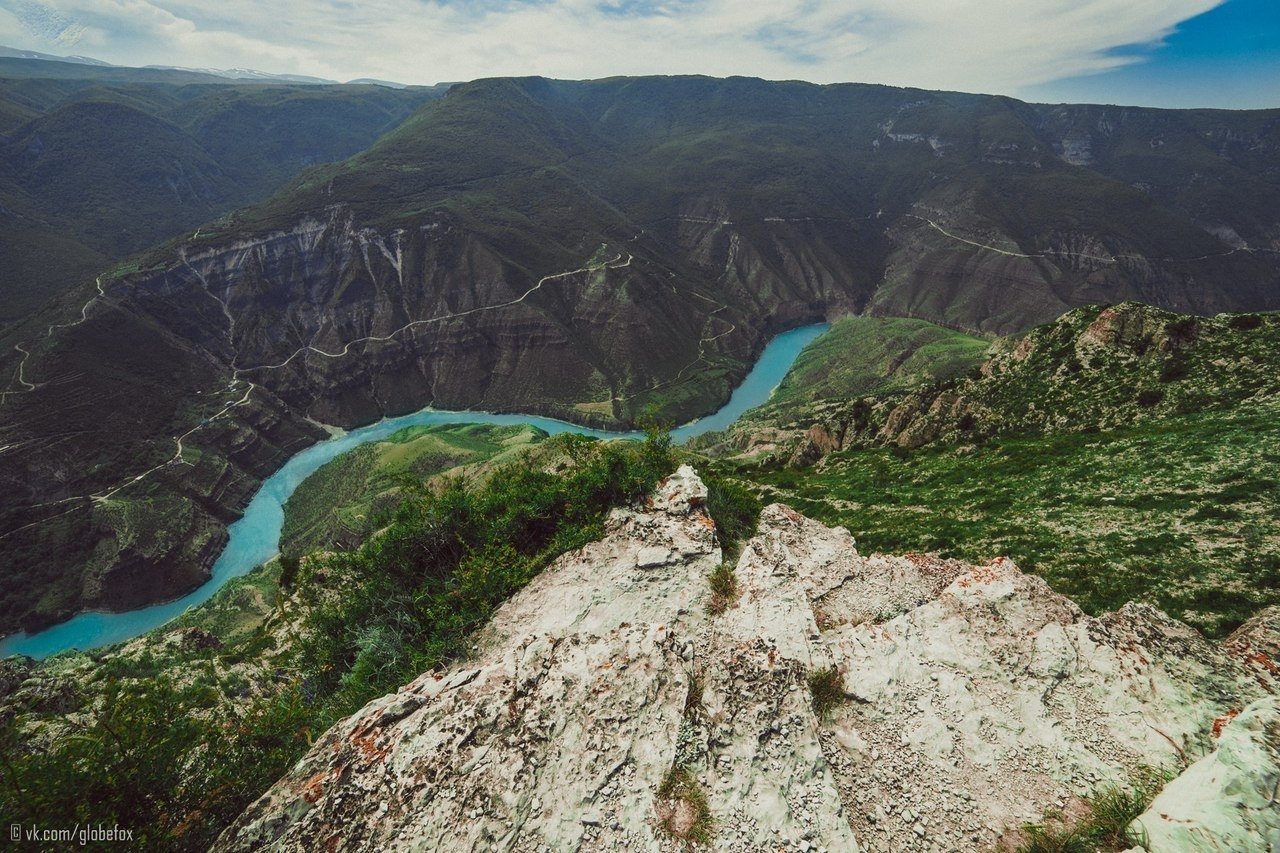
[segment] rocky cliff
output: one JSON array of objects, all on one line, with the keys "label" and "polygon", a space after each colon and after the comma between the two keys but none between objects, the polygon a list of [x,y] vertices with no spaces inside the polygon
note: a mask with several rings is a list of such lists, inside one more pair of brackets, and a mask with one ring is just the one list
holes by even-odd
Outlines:
[{"label": "rocky cliff", "polygon": [[[241,509],[257,481],[317,431],[304,418],[347,426],[426,406],[534,412],[617,426],[652,413],[680,423],[723,403],[772,332],[849,312],[928,318],[990,333],[1019,330],[1081,304],[1130,298],[1197,313],[1277,307],[1276,115],[1040,108],[999,98],[862,86],[677,78],[566,82],[533,78],[478,81],[454,87],[355,158],[307,171],[271,200],[223,217],[113,269],[0,340],[0,495],[0,559],[12,567],[10,584],[0,579],[0,632],[55,621],[85,607],[112,607],[177,595],[201,577],[221,527]],[[191,530],[200,547],[148,541],[138,530]]]},{"label": "rocky cliff", "polygon": [[1170,312],[1137,302],[1079,308],[1027,332],[997,339],[973,369],[944,379],[924,379],[905,387],[887,382],[868,393],[822,384],[823,377],[838,370],[845,354],[835,351],[808,362],[810,388],[801,387],[797,402],[771,403],[748,414],[724,434],[701,439],[699,445],[716,455],[775,456],[795,467],[814,466],[834,450],[883,445],[913,450],[939,441],[962,445],[1004,435],[1044,435],[1112,430],[1142,424],[1167,423],[1178,416],[1205,411],[1223,411],[1275,399],[1280,387],[1274,365],[1280,357],[1280,315],[1273,313],[1201,317]]},{"label": "rocky cliff", "polygon": [[768,507],[733,569],[737,592],[720,616],[707,612],[708,578],[722,561],[700,479],[686,466],[669,479],[647,507],[613,512],[602,540],[563,557],[499,610],[477,640],[471,660],[446,671],[430,672],[338,724],[219,840],[218,849],[680,850],[690,841],[725,850],[977,850],[1016,840],[1020,827],[1052,809],[1070,809],[1092,792],[1146,764],[1178,775],[1140,821],[1156,850],[1263,849],[1280,841],[1280,819],[1271,786],[1280,775],[1277,741],[1275,614],[1264,614],[1220,647],[1154,609],[1133,605],[1095,619],[1003,558],[977,566],[920,555],[860,555],[847,531],[822,526],[779,504]]}]

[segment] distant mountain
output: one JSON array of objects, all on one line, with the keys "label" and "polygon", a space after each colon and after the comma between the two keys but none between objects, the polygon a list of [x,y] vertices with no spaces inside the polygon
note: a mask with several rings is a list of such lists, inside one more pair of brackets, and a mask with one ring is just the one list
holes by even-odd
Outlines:
[{"label": "distant mountain", "polygon": [[[348,81],[348,85],[376,85],[399,89],[406,88],[406,84],[372,78],[359,78]],[[439,84],[440,87],[447,88],[450,84]]]},{"label": "distant mountain", "polygon": [[68,56],[60,56],[33,51],[8,47],[0,44],[0,57],[63,62],[106,67],[110,67],[111,63],[88,57],[72,55]]},{"label": "distant mountain", "polygon": [[234,68],[228,69],[198,68],[155,64],[139,67],[123,66],[84,56],[62,56],[0,45],[0,58],[9,58],[88,65],[103,68],[151,71],[168,71],[189,73],[235,80],[320,85],[334,85],[339,81],[306,75],[276,74],[249,69]]},{"label": "distant mountain", "polygon": [[[920,318],[983,333],[1016,332],[1080,305],[1133,299],[1194,314],[1280,308],[1280,113],[1031,105],[1007,98],[868,86],[681,77],[568,82],[536,78],[485,80],[454,86],[362,152],[344,161],[305,170],[277,194],[121,264],[5,338],[4,446],[23,450],[0,454],[2,557],[12,569],[0,626],[47,621],[86,606],[125,607],[171,595],[196,583],[221,541],[221,527],[286,455],[321,434],[310,419],[349,426],[425,406],[528,411],[617,426],[651,414],[684,421],[722,403],[772,333],[801,323],[851,313]],[[177,187],[216,190],[237,159],[234,142],[280,125],[246,123],[213,135],[228,147],[201,143],[222,175],[174,135],[159,134],[189,167]]]},{"label": "distant mountain", "polygon": [[143,67],[165,70],[185,71],[216,76],[234,80],[264,82],[274,82],[313,85],[336,85],[338,81],[306,75],[276,74],[248,69],[239,69],[187,68],[179,66],[151,65]]},{"label": "distant mountain", "polygon": [[[436,93],[432,90],[342,86],[234,84],[223,78],[184,72],[128,69],[13,58],[0,60],[0,219],[0,266],[7,284],[0,292],[0,323],[16,320],[69,287],[88,283],[112,262],[197,226],[228,210],[266,197],[302,168],[342,158],[360,150]],[[51,69],[59,72],[52,79],[34,75]]]},{"label": "distant mountain", "polygon": [[[103,68],[177,72],[239,81],[312,85],[337,85],[340,81],[308,75],[274,73],[242,68],[216,69],[153,64],[134,69],[128,66],[122,66],[89,57],[72,55],[62,56],[0,45],[0,58],[9,58],[88,65]],[[348,85],[377,85],[395,88],[409,88],[407,84],[371,78],[359,78],[348,81]]]}]

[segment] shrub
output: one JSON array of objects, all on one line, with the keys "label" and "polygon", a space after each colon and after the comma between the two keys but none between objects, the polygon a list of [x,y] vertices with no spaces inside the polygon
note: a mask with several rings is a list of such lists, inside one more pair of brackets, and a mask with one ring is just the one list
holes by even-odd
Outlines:
[{"label": "shrub", "polygon": [[731,556],[736,555],[742,543],[756,532],[759,516],[763,507],[758,497],[750,490],[721,476],[709,473],[704,479],[708,489],[707,510],[716,524],[718,539],[725,554]]},{"label": "shrub", "polygon": [[1147,408],[1154,407],[1163,401],[1165,395],[1163,390],[1157,389],[1143,389],[1137,394],[1136,401],[1140,407]]},{"label": "shrub", "polygon": [[279,558],[281,569],[279,584],[282,589],[290,589],[296,581],[302,559],[296,555],[291,555],[281,554]]},{"label": "shrub", "polygon": [[710,596],[706,609],[713,615],[720,615],[733,603],[737,593],[737,582],[733,563],[726,561],[720,564],[712,573],[709,578]]},{"label": "shrub", "polygon": [[1258,314],[1242,314],[1231,317],[1228,321],[1228,324],[1231,329],[1240,331],[1256,329],[1260,327],[1263,323],[1263,317]]},{"label": "shrub", "polygon": [[807,681],[815,714],[822,720],[827,720],[837,705],[846,698],[843,686],[843,679],[838,670],[834,666],[810,671]]},{"label": "shrub", "polygon": [[1188,373],[1187,365],[1183,359],[1175,357],[1171,357],[1163,363],[1159,377],[1160,382],[1171,382],[1180,380],[1186,377]]}]

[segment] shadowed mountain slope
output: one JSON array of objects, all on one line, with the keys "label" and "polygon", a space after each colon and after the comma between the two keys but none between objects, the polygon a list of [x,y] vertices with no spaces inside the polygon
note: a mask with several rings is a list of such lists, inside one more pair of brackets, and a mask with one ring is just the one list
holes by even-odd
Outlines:
[{"label": "shadowed mountain slope", "polygon": [[361,150],[438,91],[421,88],[398,90],[369,86],[309,86],[254,83],[237,84],[208,75],[0,58],[0,267],[5,285],[0,290],[0,322],[16,321],[66,289],[89,282],[113,261],[194,228],[223,212],[265,198],[305,167],[341,159]]},{"label": "shadowed mountain slope", "polygon": [[[682,421],[722,403],[772,333],[811,320],[851,313],[918,317],[985,334],[1021,330],[1082,304],[1134,299],[1190,313],[1267,309],[1280,304],[1280,111],[1228,112],[1029,105],[1005,98],[854,85],[821,86],[742,79],[651,78],[566,82],[532,78],[484,80],[455,86],[356,157],[303,172],[273,199],[202,225],[198,233],[135,257],[7,337],[1,442],[0,481],[6,488],[0,544],[26,590],[6,600],[0,626],[45,621],[88,604],[122,606],[190,587],[257,481],[318,432],[304,417],[348,426],[427,405],[536,412],[609,424],[629,423],[647,412]],[[206,531],[197,554],[188,536],[153,541],[132,531],[154,528]]]}]

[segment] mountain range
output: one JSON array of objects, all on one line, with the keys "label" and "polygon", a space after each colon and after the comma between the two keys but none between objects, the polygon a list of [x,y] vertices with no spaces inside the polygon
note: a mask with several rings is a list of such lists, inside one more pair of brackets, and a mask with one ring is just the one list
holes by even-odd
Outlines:
[{"label": "mountain range", "polygon": [[[165,242],[100,269],[6,331],[0,469],[5,577],[0,629],[48,623],[84,607],[128,607],[172,595],[200,581],[232,520],[262,478],[290,453],[323,434],[315,422],[349,426],[426,406],[534,412],[608,426],[698,416],[722,403],[772,333],[809,321],[851,314],[921,318],[982,335],[1017,333],[1080,305],[1132,299],[1195,315],[1280,308],[1280,113],[1029,104],[1007,98],[882,87],[675,77],[568,82],[538,78],[481,80],[454,86],[443,96],[381,88],[328,95],[393,120],[418,97],[416,111],[351,157],[302,170],[266,199],[240,208],[212,165],[191,169],[230,212],[192,212]],[[85,132],[100,110],[122,110],[141,127],[154,117],[114,95],[84,101],[63,130],[41,112],[13,131],[6,149],[32,152],[27,124],[48,120],[47,140]],[[163,114],[175,151],[187,143],[182,103]],[[240,97],[293,100],[320,90],[272,86]],[[259,143],[261,125],[232,125],[223,138]],[[271,160],[253,175],[282,175]]]},{"label": "mountain range", "polygon": [[341,159],[364,148],[439,91],[427,88],[395,90],[368,86],[307,86],[270,80],[245,83],[207,74],[0,57],[0,265],[6,286],[0,291],[0,323],[18,321],[76,283],[89,282],[116,261],[189,230],[227,211],[267,197],[305,167]]}]

